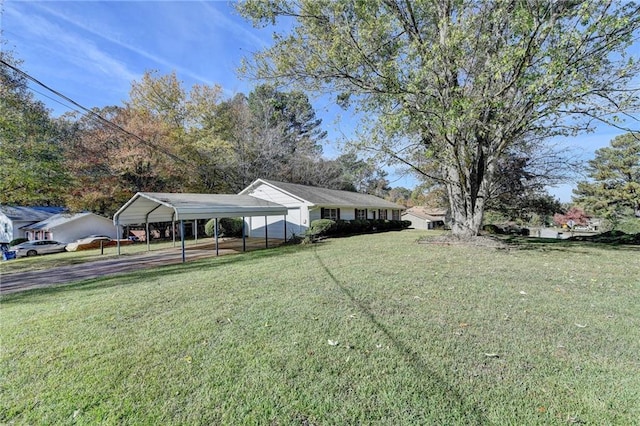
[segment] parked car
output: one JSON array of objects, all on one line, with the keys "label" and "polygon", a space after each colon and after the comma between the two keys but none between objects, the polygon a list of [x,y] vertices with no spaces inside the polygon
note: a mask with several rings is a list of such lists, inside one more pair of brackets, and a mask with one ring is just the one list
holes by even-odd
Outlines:
[{"label": "parked car", "polygon": [[37,255],[61,252],[65,251],[66,244],[51,240],[32,240],[17,245],[10,248],[11,250],[16,252],[16,257],[33,256]]}]

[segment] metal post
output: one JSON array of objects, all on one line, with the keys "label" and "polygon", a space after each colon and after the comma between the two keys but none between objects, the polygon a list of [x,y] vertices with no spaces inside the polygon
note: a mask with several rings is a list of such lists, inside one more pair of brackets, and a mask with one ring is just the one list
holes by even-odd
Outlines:
[{"label": "metal post", "polygon": [[246,247],[245,228],[245,217],[243,217],[242,226],[242,230],[243,248],[243,252],[246,251]]},{"label": "metal post", "polygon": [[285,214],[284,217],[284,242],[288,241],[287,240],[287,214]]},{"label": "metal post", "polygon": [[196,246],[198,242],[198,221],[196,218],[194,221],[194,225],[195,231],[194,229],[195,241]]},{"label": "metal post", "polygon": [[146,232],[145,236],[147,248],[147,251],[150,251],[150,230],[149,223],[148,221],[145,223],[146,227],[145,232]]},{"label": "metal post", "polygon": [[182,258],[182,263],[185,263],[186,261],[185,245],[184,230],[184,220],[180,220],[180,228],[181,238]]},{"label": "metal post", "polygon": [[172,235],[173,247],[177,246],[176,245],[176,235],[175,229],[176,231],[175,222],[175,218],[172,218],[172,227],[171,231]]},{"label": "metal post", "polygon": [[120,229],[119,223],[120,222],[116,223],[116,229],[117,247],[117,251],[118,257],[121,253],[120,248],[119,229]]},{"label": "metal post", "polygon": [[268,248],[268,225],[267,216],[264,217],[265,221],[265,247]]},{"label": "metal post", "polygon": [[215,240],[216,248],[216,256],[219,256],[218,237],[218,218],[215,218],[214,231]]}]

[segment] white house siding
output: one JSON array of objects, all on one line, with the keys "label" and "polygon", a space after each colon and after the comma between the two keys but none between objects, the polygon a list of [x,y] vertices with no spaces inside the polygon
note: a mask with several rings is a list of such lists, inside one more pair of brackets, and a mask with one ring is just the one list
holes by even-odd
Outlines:
[{"label": "white house siding", "polygon": [[16,238],[19,238],[19,235],[15,237],[14,230],[14,225],[12,221],[4,214],[0,212],[0,242],[4,242],[7,243],[11,241]]},{"label": "white house siding", "polygon": [[116,228],[111,220],[92,214],[77,219],[60,225],[50,231],[52,232],[51,239],[67,243],[72,242],[89,235],[104,235],[113,239],[118,238]]},{"label": "white house siding", "polygon": [[[280,204],[288,208],[288,212],[286,218],[286,226],[287,238],[291,238],[294,235],[303,235],[309,227],[308,210],[307,204],[295,197],[291,196],[268,185],[261,185],[246,195]],[[265,238],[265,217],[252,217],[245,219],[247,235],[251,237]],[[267,233],[269,238],[284,238],[284,222],[285,218],[282,216],[270,216],[266,218],[268,223]]]},{"label": "white house siding", "polygon": [[[302,208],[289,208],[286,217],[286,238],[288,239],[295,235],[299,236],[305,233],[307,226],[302,225],[303,220],[302,215]],[[266,231],[268,238],[273,238],[282,239],[285,235],[285,217],[281,216],[266,216],[267,227]],[[246,232],[249,237],[265,238],[265,217],[261,216],[250,217],[245,218],[246,228]]]},{"label": "white house siding", "polygon": [[428,229],[428,225],[429,221],[425,219],[409,214],[406,214],[402,216],[402,220],[406,220],[411,221],[411,227],[415,229]]},{"label": "white house siding", "polygon": [[72,215],[74,216],[57,215],[51,218],[51,224],[42,225],[45,221],[27,227],[27,238],[32,239],[44,239],[55,240],[60,242],[69,243],[90,235],[104,235],[114,239],[118,237],[116,229],[111,220],[91,213],[85,214]]},{"label": "white house siding", "polygon": [[257,198],[272,202],[288,207],[299,207],[303,202],[299,199],[291,196],[270,186],[266,185],[260,185],[251,192],[247,194]]}]

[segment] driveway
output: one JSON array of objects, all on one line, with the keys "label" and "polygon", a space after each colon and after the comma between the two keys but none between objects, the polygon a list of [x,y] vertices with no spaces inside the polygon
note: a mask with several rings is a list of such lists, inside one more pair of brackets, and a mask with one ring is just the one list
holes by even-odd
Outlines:
[{"label": "driveway", "polygon": [[[9,273],[3,273],[0,279],[0,294],[7,294],[59,284],[67,284],[99,277],[109,276],[166,265],[182,263],[182,252],[180,248],[171,248],[103,260],[97,260],[79,264],[56,267],[43,270],[37,270],[25,272],[18,271]],[[185,252],[186,262],[216,256],[215,243],[191,247],[187,246]],[[219,255],[238,254],[242,253],[242,239],[221,242],[219,249]],[[247,251],[264,248],[264,239],[247,238],[246,247]],[[274,247],[282,243],[282,240],[269,240],[269,247]]]}]

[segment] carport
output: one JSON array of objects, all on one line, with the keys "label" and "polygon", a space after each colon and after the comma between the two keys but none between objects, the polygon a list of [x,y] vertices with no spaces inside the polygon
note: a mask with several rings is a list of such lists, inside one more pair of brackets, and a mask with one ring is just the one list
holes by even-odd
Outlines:
[{"label": "carport", "polygon": [[[243,250],[245,250],[245,218],[259,216],[277,216],[282,215],[285,220],[285,229],[284,236],[286,240],[286,218],[287,210],[285,206],[246,195],[222,194],[157,193],[147,192],[138,192],[114,214],[113,222],[120,233],[121,226],[139,224],[145,224],[147,239],[147,247],[150,251],[149,223],[162,222],[172,222],[175,229],[175,223],[180,222],[180,230],[182,254],[182,262],[186,261],[184,233],[184,222],[192,220],[196,222],[200,219],[216,219],[215,230],[216,254],[218,249],[218,219],[243,217]],[[118,240],[117,251],[120,256],[120,234]],[[268,235],[265,231],[265,246],[268,246]]]}]

